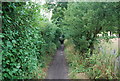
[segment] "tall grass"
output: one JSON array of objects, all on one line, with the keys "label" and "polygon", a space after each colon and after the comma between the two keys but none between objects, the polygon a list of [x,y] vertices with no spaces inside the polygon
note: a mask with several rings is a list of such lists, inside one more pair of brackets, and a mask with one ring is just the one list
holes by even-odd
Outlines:
[{"label": "tall grass", "polygon": [[87,78],[92,79],[117,79],[118,77],[116,76],[116,72],[114,70],[114,64],[116,57],[115,55],[107,53],[108,52],[97,52],[100,50],[96,49],[95,48],[94,53],[91,57],[83,59],[81,55],[78,55],[80,54],[76,51],[75,51],[73,43],[69,40],[66,40],[65,43],[65,48],[66,46],[65,50],[66,58],[69,65],[69,77],[72,79],[89,79]]}]

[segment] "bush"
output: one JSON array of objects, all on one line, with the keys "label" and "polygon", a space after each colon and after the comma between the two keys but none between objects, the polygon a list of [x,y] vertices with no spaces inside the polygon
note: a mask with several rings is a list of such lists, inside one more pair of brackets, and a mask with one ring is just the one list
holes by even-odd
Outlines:
[{"label": "bush", "polygon": [[[39,12],[41,8],[40,5],[31,2],[27,3],[23,2],[25,3],[19,2],[18,3],[12,2],[6,2],[2,4],[2,10],[3,14],[2,19],[3,17],[2,34],[2,53],[1,51],[2,57],[2,68],[3,66],[2,73],[3,79],[24,79],[39,78],[43,78],[44,74],[42,70],[39,70],[46,66],[46,60],[50,59],[46,56],[48,55],[49,56],[53,55],[57,46],[56,41],[54,42],[57,29],[55,25],[51,24],[47,19],[42,17]],[[39,73],[42,73],[43,75],[38,76]],[[48,23],[47,24],[47,25],[44,24]],[[49,59],[46,59],[47,58]]]}]

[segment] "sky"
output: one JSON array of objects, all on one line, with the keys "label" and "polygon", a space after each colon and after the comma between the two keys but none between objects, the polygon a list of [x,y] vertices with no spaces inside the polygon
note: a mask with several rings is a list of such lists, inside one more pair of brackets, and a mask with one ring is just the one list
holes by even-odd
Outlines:
[{"label": "sky", "polygon": [[46,3],[45,0],[30,0],[33,2],[40,3],[42,5]]},{"label": "sky", "polygon": [[[52,13],[52,11],[47,11],[43,9],[42,8],[40,14],[46,16],[44,17],[48,18],[49,21],[51,21]],[[33,0],[31,1],[41,4],[39,5],[43,5],[47,2],[44,0]]]}]

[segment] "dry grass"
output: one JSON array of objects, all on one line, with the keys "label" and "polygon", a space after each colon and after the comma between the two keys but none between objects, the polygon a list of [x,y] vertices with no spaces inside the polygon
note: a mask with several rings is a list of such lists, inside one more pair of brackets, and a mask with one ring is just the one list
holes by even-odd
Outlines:
[{"label": "dry grass", "polygon": [[112,38],[114,39],[110,39],[107,43],[107,41],[102,39],[101,41],[100,39],[100,43],[96,45],[95,46],[95,50],[98,50],[99,53],[107,54],[111,54],[116,55],[118,54],[119,47],[118,49],[118,42],[120,39],[120,38]]},{"label": "dry grass", "polygon": [[76,79],[89,79],[89,78],[86,74],[81,72],[81,73],[76,74]]},{"label": "dry grass", "polygon": [[[83,60],[79,54],[78,55],[74,48],[73,44],[69,41],[66,40],[65,43],[66,48],[65,49],[66,58],[69,64],[70,64],[69,67],[69,77],[73,79],[87,79],[92,78],[90,79],[99,78],[108,78],[110,79],[117,78],[117,77],[113,70],[114,70],[114,63],[113,63],[115,59],[115,57],[118,53],[118,41],[119,39],[117,38],[113,38],[115,39],[110,39],[109,42],[107,42],[104,40],[100,40],[100,43],[95,46],[95,54],[90,57],[91,58],[85,59]],[[115,54],[114,52],[115,49]],[[84,67],[81,67],[82,66]]]},{"label": "dry grass", "polygon": [[85,72],[78,72],[76,71],[80,69],[80,65],[82,62],[83,61],[79,59],[81,59],[77,51],[75,51],[74,46],[71,42],[72,41],[65,40],[65,51],[67,62],[67,63],[71,65],[69,65],[69,70],[68,74],[69,78],[74,79],[89,79],[89,78]]}]

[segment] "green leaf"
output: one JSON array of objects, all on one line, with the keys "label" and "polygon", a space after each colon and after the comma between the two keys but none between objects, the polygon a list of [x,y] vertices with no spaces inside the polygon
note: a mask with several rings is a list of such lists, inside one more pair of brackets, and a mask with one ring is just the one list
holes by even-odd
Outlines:
[{"label": "green leaf", "polygon": [[5,36],[1,33],[0,34],[0,38],[3,37]]},{"label": "green leaf", "polygon": [[16,41],[17,40],[12,40],[12,44],[13,42],[15,45]]}]

